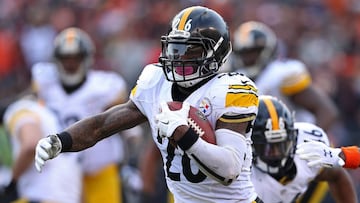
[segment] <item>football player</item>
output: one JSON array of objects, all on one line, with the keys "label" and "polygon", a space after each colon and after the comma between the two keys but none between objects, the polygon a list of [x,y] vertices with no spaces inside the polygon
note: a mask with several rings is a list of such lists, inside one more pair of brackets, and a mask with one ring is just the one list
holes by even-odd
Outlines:
[{"label": "football player", "polygon": [[[125,81],[121,76],[114,72],[108,71],[95,70],[94,65],[94,59],[95,47],[89,35],[79,28],[72,27],[64,30],[58,34],[54,41],[54,63],[39,63],[34,65],[32,69],[32,77],[35,91],[38,95],[52,110],[56,112],[62,123],[63,127],[66,127],[85,117],[101,112],[114,105],[125,102],[128,97],[127,85]],[[84,171],[84,199],[85,203],[96,203],[100,202],[115,203],[122,202],[122,198],[119,194],[120,189],[119,174],[119,164],[123,158],[123,148],[120,136],[113,136],[99,142],[96,146],[82,152],[80,160]]]},{"label": "football player", "polygon": [[[309,185],[309,182],[313,180],[318,181],[326,181],[329,185],[331,194],[336,202],[357,202],[357,198],[353,183],[350,177],[344,169],[340,168],[312,168],[307,165],[307,162],[299,158],[295,153],[296,146],[307,141],[311,141],[323,144],[329,146],[329,141],[327,135],[321,128],[313,124],[304,122],[294,122],[293,113],[291,113],[285,104],[276,98],[271,96],[263,95],[259,97],[259,111],[253,127],[252,139],[253,143],[254,162],[251,179],[260,198],[265,202],[295,202],[299,201]],[[319,202],[319,199],[311,199],[307,202]]]},{"label": "football player", "polygon": [[268,26],[263,23],[254,21],[250,21],[242,24],[235,30],[233,37],[233,53],[231,59],[232,69],[239,72],[243,73],[252,79],[258,87],[260,95],[264,94],[274,96],[282,100],[288,107],[296,112],[296,120],[315,123],[325,130],[329,130],[336,119],[338,114],[336,106],[329,97],[312,85],[311,76],[304,63],[296,59],[284,58],[278,57],[277,52],[278,41],[276,35]]},{"label": "football player", "polygon": [[[33,166],[34,162],[34,157],[36,145],[41,138],[46,137],[49,133],[53,133],[62,130],[59,121],[54,113],[41,104],[35,98],[29,97],[18,100],[9,105],[4,114],[4,126],[11,137],[13,153],[12,178],[11,182],[5,191],[4,196],[0,195],[0,202],[11,202],[15,201],[17,197],[19,202],[41,202],[64,203],[81,203],[82,179],[82,170],[75,154],[61,154],[58,159],[47,165],[43,173],[39,174]],[[13,194],[12,198],[10,194]],[[14,191],[11,193],[7,192]]]},{"label": "football player", "polygon": [[[243,73],[252,79],[258,87],[259,95],[265,94],[275,96],[284,102],[288,107],[296,112],[296,121],[309,122],[316,124],[327,132],[336,121],[338,115],[338,111],[334,103],[326,94],[312,84],[311,76],[304,63],[298,60],[289,58],[280,58],[278,55],[278,40],[273,30],[263,23],[254,21],[249,21],[242,24],[234,31],[233,40],[233,53],[231,59],[232,70]],[[320,182],[311,186],[306,196],[325,196],[327,189],[327,185]],[[315,194],[316,190],[320,192]]]},{"label": "football player", "polygon": [[338,148],[328,146],[322,143],[316,142],[306,142],[297,146],[296,152],[301,159],[307,160],[310,167],[341,167],[351,169],[355,169],[360,167],[360,152],[359,147],[355,146],[338,147]]},{"label": "football player", "polygon": [[[60,152],[78,151],[91,147],[101,140],[117,132],[140,124],[147,121],[150,125],[153,139],[161,152],[166,176],[167,186],[174,196],[175,202],[191,202],[195,203],[212,202],[261,202],[256,193],[250,180],[252,156],[251,141],[250,137],[253,123],[257,114],[258,102],[257,90],[253,82],[248,78],[238,73],[231,74],[227,73],[218,74],[219,70],[231,52],[231,44],[227,25],[221,16],[213,10],[205,7],[196,6],[186,8],[178,13],[173,19],[168,33],[161,38],[162,46],[162,53],[159,60],[160,64],[150,64],[145,67],[130,95],[130,99],[127,103],[118,105],[105,112],[82,120],[71,126],[60,133],[52,135],[38,142],[36,157],[36,167],[40,170],[47,160],[56,157]],[[200,138],[196,132],[189,127],[187,121],[190,105],[199,109],[204,113],[211,124],[216,135],[217,145],[208,143]],[[170,111],[167,106],[168,101],[183,101],[182,109]]]}]

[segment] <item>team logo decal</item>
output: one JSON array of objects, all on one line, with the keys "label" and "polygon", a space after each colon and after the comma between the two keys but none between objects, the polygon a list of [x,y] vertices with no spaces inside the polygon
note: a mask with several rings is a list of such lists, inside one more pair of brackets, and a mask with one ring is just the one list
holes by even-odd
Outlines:
[{"label": "team logo decal", "polygon": [[210,115],[212,111],[212,107],[209,99],[208,98],[204,98],[201,102],[199,106],[199,110],[206,116]]}]

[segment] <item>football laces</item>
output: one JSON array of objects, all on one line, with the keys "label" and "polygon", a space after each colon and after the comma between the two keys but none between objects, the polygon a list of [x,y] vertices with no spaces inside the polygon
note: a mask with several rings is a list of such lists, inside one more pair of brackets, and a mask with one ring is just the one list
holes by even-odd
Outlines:
[{"label": "football laces", "polygon": [[195,131],[200,137],[204,135],[205,133],[205,131],[201,128],[200,127],[192,118],[188,118],[187,120],[190,127],[195,130]]}]

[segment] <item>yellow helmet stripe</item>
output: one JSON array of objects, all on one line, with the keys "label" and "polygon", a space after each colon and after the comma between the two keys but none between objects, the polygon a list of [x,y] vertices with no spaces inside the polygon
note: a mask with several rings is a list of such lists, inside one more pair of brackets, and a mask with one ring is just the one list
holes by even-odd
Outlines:
[{"label": "yellow helmet stripe", "polygon": [[263,100],[268,110],[270,117],[272,121],[272,126],[273,130],[279,130],[279,124],[278,117],[275,106],[274,105],[270,98],[264,98]]},{"label": "yellow helmet stripe", "polygon": [[180,21],[178,28],[178,30],[184,30],[185,25],[188,18],[190,14],[194,9],[196,7],[191,7],[187,9],[184,12],[184,13],[181,18]]},{"label": "yellow helmet stripe", "polygon": [[66,34],[66,37],[65,38],[67,43],[73,43],[75,38],[76,38],[77,33],[76,30],[77,29],[69,29]]}]

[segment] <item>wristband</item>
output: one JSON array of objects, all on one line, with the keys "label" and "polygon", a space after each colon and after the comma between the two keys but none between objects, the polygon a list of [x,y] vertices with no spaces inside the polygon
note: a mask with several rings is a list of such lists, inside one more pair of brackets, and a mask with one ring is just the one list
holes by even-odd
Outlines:
[{"label": "wristband", "polygon": [[185,151],[189,149],[197,140],[199,137],[197,133],[191,128],[189,128],[186,132],[183,137],[178,140],[177,143],[181,149]]},{"label": "wristband", "polygon": [[68,132],[65,131],[58,134],[57,135],[61,142],[62,148],[61,147],[61,152],[66,152],[70,151],[70,150],[72,147],[72,138]]},{"label": "wristband", "polygon": [[341,147],[343,153],[345,158],[345,165],[342,167],[346,168],[355,169],[359,167],[360,165],[360,152],[358,147],[354,146],[350,146],[348,147]]}]

